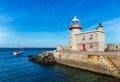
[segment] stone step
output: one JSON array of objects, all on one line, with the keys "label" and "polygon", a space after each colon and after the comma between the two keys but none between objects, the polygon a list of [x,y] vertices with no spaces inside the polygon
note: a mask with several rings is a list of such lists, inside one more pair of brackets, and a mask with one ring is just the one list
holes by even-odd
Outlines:
[{"label": "stone step", "polygon": [[120,71],[120,57],[114,56],[110,56],[112,57],[109,57],[112,61],[118,68]]}]

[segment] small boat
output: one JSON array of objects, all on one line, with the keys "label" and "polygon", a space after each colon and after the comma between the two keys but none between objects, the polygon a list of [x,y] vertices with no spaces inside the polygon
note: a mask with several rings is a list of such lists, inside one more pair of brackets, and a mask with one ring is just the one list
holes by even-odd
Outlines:
[{"label": "small boat", "polygon": [[19,55],[23,54],[23,51],[21,51],[17,50],[19,51],[15,51],[14,50],[13,55]]}]

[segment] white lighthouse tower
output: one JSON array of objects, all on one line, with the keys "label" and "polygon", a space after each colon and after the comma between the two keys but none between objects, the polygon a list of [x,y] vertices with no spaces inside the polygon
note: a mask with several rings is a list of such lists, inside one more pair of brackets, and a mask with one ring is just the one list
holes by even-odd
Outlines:
[{"label": "white lighthouse tower", "polygon": [[72,18],[72,22],[69,28],[70,32],[70,42],[69,46],[71,51],[77,51],[77,43],[76,34],[79,34],[81,32],[82,26],[80,24],[79,19],[76,18],[76,15],[73,20]]}]

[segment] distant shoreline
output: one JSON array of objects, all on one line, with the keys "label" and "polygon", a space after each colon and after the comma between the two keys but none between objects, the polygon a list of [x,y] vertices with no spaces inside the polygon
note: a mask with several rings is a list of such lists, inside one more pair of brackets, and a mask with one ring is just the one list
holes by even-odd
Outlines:
[{"label": "distant shoreline", "polygon": [[1,48],[14,48],[12,49],[17,48],[37,48],[42,49],[40,48],[44,49],[43,48],[45,49],[50,48],[57,49],[53,47],[48,47],[46,48],[42,47],[44,48],[40,47],[0,47]]}]

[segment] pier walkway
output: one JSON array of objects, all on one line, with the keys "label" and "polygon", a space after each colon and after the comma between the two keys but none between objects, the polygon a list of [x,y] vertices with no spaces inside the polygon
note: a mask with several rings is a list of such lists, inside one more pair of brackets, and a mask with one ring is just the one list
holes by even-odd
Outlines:
[{"label": "pier walkway", "polygon": [[65,53],[74,54],[78,55],[82,54],[83,55],[88,55],[101,56],[107,57],[114,65],[117,69],[119,73],[117,76],[120,77],[120,53],[118,52],[87,52],[73,51],[58,51],[56,52]]},{"label": "pier walkway", "polygon": [[119,52],[86,52],[74,51],[58,51],[56,52],[67,53],[72,53],[70,54],[74,53],[72,54],[78,54],[91,55],[105,55],[108,56],[106,55],[110,56],[114,56],[112,55],[117,56],[118,56],[119,58],[120,54]]}]

